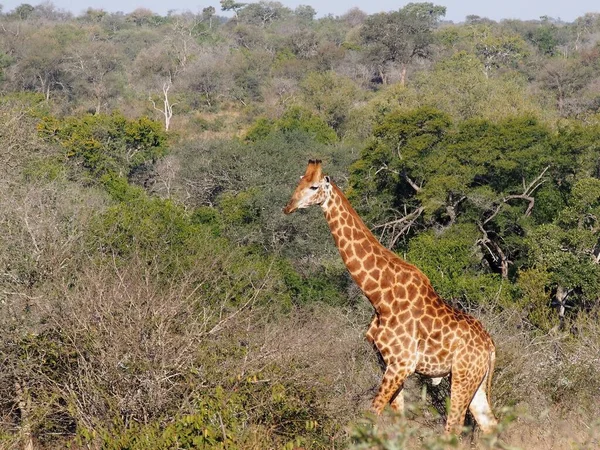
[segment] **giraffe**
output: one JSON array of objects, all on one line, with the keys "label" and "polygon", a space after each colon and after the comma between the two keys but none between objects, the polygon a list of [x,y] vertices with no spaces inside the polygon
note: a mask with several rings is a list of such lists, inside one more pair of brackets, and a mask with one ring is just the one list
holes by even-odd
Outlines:
[{"label": "giraffe", "polygon": [[283,212],[287,214],[314,205],[321,206],[339,252],[351,276],[374,307],[375,312],[365,337],[379,352],[385,364],[382,382],[372,404],[375,413],[380,414],[388,403],[393,409],[402,413],[404,408],[403,386],[407,377],[415,372],[432,378],[435,385],[444,377],[450,375],[451,383],[450,406],[445,429],[447,433],[456,433],[463,425],[468,407],[483,432],[491,432],[498,425],[490,406],[491,382],[495,358],[495,347],[491,338],[477,319],[446,304],[434,290],[428,278],[420,270],[380,244],[358,215],[342,192],[329,177],[322,175],[321,160],[310,160],[305,172]]}]

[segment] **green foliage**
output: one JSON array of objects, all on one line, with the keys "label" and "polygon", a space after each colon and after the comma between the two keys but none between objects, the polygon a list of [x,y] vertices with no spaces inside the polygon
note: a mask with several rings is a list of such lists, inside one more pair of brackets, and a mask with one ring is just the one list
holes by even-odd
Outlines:
[{"label": "green foliage", "polygon": [[51,181],[66,179],[66,168],[59,159],[52,157],[50,158],[45,158],[32,161],[23,171],[23,175],[27,182],[40,181],[50,182]]},{"label": "green foliage", "polygon": [[93,442],[92,436],[99,433],[102,441],[102,448],[109,450],[129,449],[134,450],[141,450],[151,448],[158,450],[166,450],[174,448],[183,449],[211,448],[220,449],[233,449],[240,448],[241,432],[245,415],[239,393],[226,393],[223,387],[217,386],[210,394],[208,393],[196,401],[194,407],[194,413],[171,419],[164,428],[157,422],[141,425],[135,423],[129,426],[116,422],[112,428],[92,433],[86,430],[79,431],[83,441]]},{"label": "green foliage", "polygon": [[361,153],[361,158],[351,167],[350,178],[351,190],[348,195],[352,199],[361,199],[360,204],[368,206],[368,211],[359,206],[359,212],[366,214],[369,220],[380,220],[392,210],[400,207],[404,201],[414,196],[415,192],[411,182],[421,184],[430,168],[429,162],[436,147],[443,138],[451,124],[450,119],[446,114],[431,108],[421,108],[410,112],[396,111],[386,115],[374,131],[374,138]]},{"label": "green foliage", "polygon": [[450,301],[456,300],[464,307],[470,308],[485,303],[491,299],[498,299],[502,292],[503,283],[498,275],[486,273],[481,268],[482,257],[479,250],[475,244],[478,238],[478,231],[474,224],[457,224],[452,227],[441,232],[430,231],[422,233],[411,239],[406,257],[412,263],[421,269],[430,279],[437,292],[444,298]]},{"label": "green foliage", "polygon": [[253,142],[265,139],[274,132],[280,132],[291,139],[298,132],[304,133],[308,135],[317,142],[323,144],[330,144],[337,141],[337,136],[334,130],[324,121],[316,115],[309,111],[300,107],[290,107],[278,120],[272,121],[265,118],[259,118],[246,134],[246,140]]},{"label": "green foliage", "polygon": [[315,302],[320,302],[325,304],[339,306],[349,303],[343,294],[349,280],[345,276],[345,269],[341,267],[337,268],[324,268],[314,273],[296,270],[287,260],[282,260],[279,264],[278,269],[282,276],[285,284],[290,293],[295,304],[300,305],[306,305]]},{"label": "green foliage", "polygon": [[[374,130],[374,137],[351,168],[351,197],[370,222],[386,224],[381,238],[406,251],[409,259],[430,276],[434,285],[444,297],[457,299],[468,304],[478,304],[494,298],[506,304],[511,298],[528,310],[531,320],[545,330],[553,324],[550,293],[558,287],[571,291],[570,306],[587,309],[597,304],[600,277],[597,261],[598,243],[598,179],[586,175],[596,147],[591,136],[597,136],[596,127],[565,127],[554,132],[531,115],[510,117],[503,120],[469,119],[453,125],[446,115],[429,107],[411,111],[397,111],[386,114]],[[413,228],[398,232],[395,224],[407,223],[414,215]],[[582,173],[575,182],[573,173]]]},{"label": "green foliage", "polygon": [[[122,177],[107,183],[108,188],[115,198],[121,198],[120,202],[112,206],[94,220],[89,230],[88,247],[108,257],[118,256],[120,260],[126,261],[134,255],[143,255],[149,262],[159,258],[160,264],[166,275],[180,276],[207,253],[220,246],[227,248],[226,243],[214,238],[211,227],[200,223],[180,206],[171,201],[148,197],[141,189],[129,186]],[[205,247],[210,240],[214,246]]]},{"label": "green foliage", "polygon": [[160,124],[145,117],[135,120],[129,120],[117,113],[110,115],[99,115],[59,119],[52,117],[44,117],[38,126],[38,130],[46,139],[60,143],[66,149],[66,156],[85,169],[95,178],[108,174],[116,174],[120,176],[130,176],[137,170],[141,169],[144,164],[154,161],[166,152],[166,136],[162,129]]},{"label": "green foliage", "polygon": [[308,104],[312,110],[317,111],[319,115],[330,127],[339,132],[344,126],[353,104],[357,101],[360,95],[358,90],[358,86],[349,79],[338,75],[331,71],[323,73],[311,72],[302,81],[300,86]]},{"label": "green foliage", "polygon": [[409,3],[399,10],[388,13],[380,13],[369,16],[366,20],[361,32],[361,39],[367,47],[367,58],[381,68],[386,62],[395,62],[406,64],[416,57],[428,58],[433,38],[432,31],[440,19],[446,12],[446,8],[432,3]]}]

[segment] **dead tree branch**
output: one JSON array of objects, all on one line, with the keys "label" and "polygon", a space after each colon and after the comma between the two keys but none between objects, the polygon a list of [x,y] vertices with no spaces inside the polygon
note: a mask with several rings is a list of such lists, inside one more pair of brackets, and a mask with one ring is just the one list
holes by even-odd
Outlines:
[{"label": "dead tree branch", "polygon": [[540,174],[527,186],[525,186],[525,181],[523,178],[523,193],[519,194],[514,194],[503,197],[492,214],[482,222],[484,226],[488,223],[499,213],[503,206],[511,200],[518,199],[522,199],[528,201],[529,203],[525,213],[526,217],[530,215],[535,203],[535,199],[532,194],[547,180],[542,179],[550,166],[546,166]]},{"label": "dead tree branch", "polygon": [[401,237],[407,233],[424,211],[424,207],[420,207],[410,213],[406,214],[402,217],[395,219],[373,227],[374,230],[382,229],[381,237],[382,241],[387,233],[389,236],[388,248],[393,248],[396,243]]}]

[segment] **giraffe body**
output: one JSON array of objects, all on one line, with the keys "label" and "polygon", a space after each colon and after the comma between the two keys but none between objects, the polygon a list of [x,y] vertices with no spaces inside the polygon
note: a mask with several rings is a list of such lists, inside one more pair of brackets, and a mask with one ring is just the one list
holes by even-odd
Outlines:
[{"label": "giraffe body", "polygon": [[379,243],[336,185],[321,172],[321,161],[311,161],[284,212],[288,214],[299,208],[304,208],[314,204],[321,205],[339,252],[352,277],[374,307],[375,313],[365,336],[380,353],[386,366],[381,385],[373,403],[373,410],[379,414],[388,403],[396,410],[403,411],[403,384],[407,377],[415,372],[438,380],[447,375],[451,375],[451,402],[446,427],[446,432],[455,431],[462,426],[468,407],[485,433],[497,424],[490,407],[489,394],[495,356],[494,343],[479,321],[473,317],[450,306],[438,296],[427,277],[419,270]]}]

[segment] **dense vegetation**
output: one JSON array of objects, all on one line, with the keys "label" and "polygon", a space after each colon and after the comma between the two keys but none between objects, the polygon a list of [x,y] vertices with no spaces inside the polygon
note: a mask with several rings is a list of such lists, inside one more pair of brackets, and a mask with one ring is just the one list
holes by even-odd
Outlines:
[{"label": "dense vegetation", "polygon": [[[598,446],[600,364],[600,15],[590,13],[568,24],[545,16],[536,21],[494,21],[471,15],[461,24],[444,22],[445,8],[429,3],[411,3],[396,11],[369,15],[355,8],[340,17],[318,17],[310,5],[290,9],[277,2],[239,3],[223,0],[220,5],[234,17],[222,18],[213,7],[161,16],[142,8],[127,14],[91,9],[76,17],[45,3],[0,13],[0,152],[3,160],[0,187],[0,447],[14,449],[31,442],[42,448],[168,449],[175,448],[382,448],[386,445],[438,448],[456,443],[435,441],[443,420],[427,409],[372,426],[364,423],[365,411],[381,376],[375,355],[363,338],[372,311],[347,275],[318,207],[287,217],[280,213],[309,157],[325,159],[325,167],[385,245],[420,267],[445,299],[481,318],[499,346],[492,401],[504,425],[501,437],[478,441],[481,446],[513,445],[534,448]],[[417,378],[407,390],[416,411],[433,402],[443,416],[447,382],[439,390]]]}]

